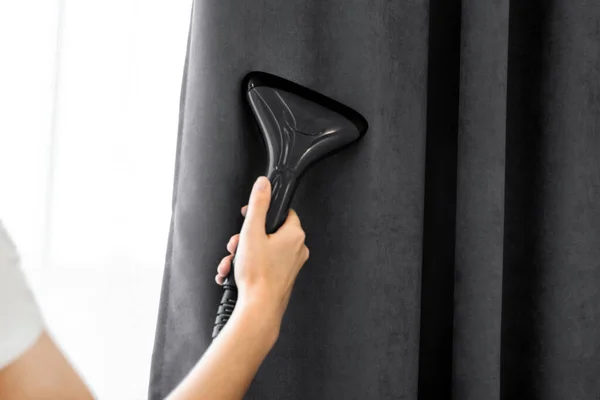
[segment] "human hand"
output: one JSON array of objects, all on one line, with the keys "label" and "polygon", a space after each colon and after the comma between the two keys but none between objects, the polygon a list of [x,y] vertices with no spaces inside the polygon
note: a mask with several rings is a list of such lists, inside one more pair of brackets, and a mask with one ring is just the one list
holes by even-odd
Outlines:
[{"label": "human hand", "polygon": [[216,279],[217,283],[222,284],[225,277],[229,274],[234,253],[236,254],[234,274],[238,290],[238,300],[236,308],[250,304],[255,305],[267,312],[271,311],[280,323],[288,303],[293,285],[301,268],[309,257],[309,251],[305,244],[305,235],[297,215],[292,209],[282,226],[274,234],[267,234],[265,228],[266,219],[271,197],[271,185],[266,177],[261,177],[254,183],[248,206],[241,209],[245,219],[240,234],[232,236],[227,245],[230,255],[223,258],[218,267]]}]

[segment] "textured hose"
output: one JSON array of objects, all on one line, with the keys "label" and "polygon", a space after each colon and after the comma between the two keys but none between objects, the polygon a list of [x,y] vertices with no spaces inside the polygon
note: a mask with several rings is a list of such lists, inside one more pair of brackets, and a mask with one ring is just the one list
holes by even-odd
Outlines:
[{"label": "textured hose", "polygon": [[217,316],[215,322],[212,334],[212,339],[216,338],[227,322],[231,316],[235,307],[237,301],[238,293],[237,287],[234,280],[232,278],[231,282],[223,284],[224,292],[217,312]]}]

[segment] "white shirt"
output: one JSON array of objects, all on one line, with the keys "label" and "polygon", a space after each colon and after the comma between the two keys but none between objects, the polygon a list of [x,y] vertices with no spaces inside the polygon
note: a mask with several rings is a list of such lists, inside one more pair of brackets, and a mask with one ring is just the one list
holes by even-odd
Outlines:
[{"label": "white shirt", "polygon": [[0,220],[0,369],[14,361],[35,343],[43,331],[43,321],[38,306],[21,270],[19,257],[17,251],[4,226]]}]

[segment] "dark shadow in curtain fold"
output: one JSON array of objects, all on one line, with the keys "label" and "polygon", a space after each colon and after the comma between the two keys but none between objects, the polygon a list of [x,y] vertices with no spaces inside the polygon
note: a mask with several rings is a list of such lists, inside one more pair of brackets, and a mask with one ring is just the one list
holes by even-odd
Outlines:
[{"label": "dark shadow in curtain fold", "polygon": [[458,110],[459,104],[461,1],[449,1],[431,0],[429,32],[427,122],[425,191],[420,335],[418,399],[438,399],[447,397],[452,387],[452,350],[455,243],[456,208]]},{"label": "dark shadow in curtain fold", "polygon": [[510,8],[507,93],[507,114],[504,252],[502,310],[501,381],[501,399],[531,398],[538,398],[536,387],[536,368],[538,364],[540,331],[536,319],[542,289],[539,284],[542,265],[540,263],[541,222],[544,210],[544,199],[540,197],[541,190],[542,152],[544,145],[543,127],[544,111],[541,107],[542,85],[546,72],[543,56],[544,40],[547,36],[547,23],[548,7],[545,2],[511,2]]}]

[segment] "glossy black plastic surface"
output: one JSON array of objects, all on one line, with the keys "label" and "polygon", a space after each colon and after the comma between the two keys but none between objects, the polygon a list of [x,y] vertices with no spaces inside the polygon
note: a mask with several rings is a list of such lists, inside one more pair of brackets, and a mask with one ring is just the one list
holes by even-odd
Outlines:
[{"label": "glossy black plastic surface", "polygon": [[308,89],[270,74],[257,72],[247,75],[247,98],[264,139],[268,154],[267,175],[272,184],[271,206],[268,212],[266,230],[270,233],[276,231],[285,219],[299,179],[309,166],[331,153],[357,140],[366,132],[367,126],[366,120],[355,111],[335,101]]}]

